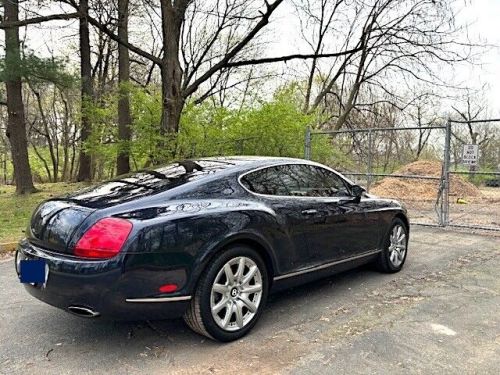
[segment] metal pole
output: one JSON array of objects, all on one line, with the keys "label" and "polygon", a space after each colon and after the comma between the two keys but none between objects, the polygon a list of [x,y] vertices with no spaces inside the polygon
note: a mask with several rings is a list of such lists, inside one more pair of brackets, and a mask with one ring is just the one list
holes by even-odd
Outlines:
[{"label": "metal pole", "polygon": [[304,157],[306,160],[310,160],[311,158],[311,130],[310,126],[307,126],[306,129],[305,138]]},{"label": "metal pole", "polygon": [[442,219],[440,224],[443,226],[449,226],[449,192],[450,186],[449,181],[450,171],[450,157],[451,125],[451,121],[449,118],[446,125],[445,139],[443,168],[444,180],[444,184],[442,200],[442,211],[441,213]]},{"label": "metal pole", "polygon": [[369,129],[368,134],[368,151],[367,172],[367,191],[369,194],[372,178],[372,133],[371,129]]}]

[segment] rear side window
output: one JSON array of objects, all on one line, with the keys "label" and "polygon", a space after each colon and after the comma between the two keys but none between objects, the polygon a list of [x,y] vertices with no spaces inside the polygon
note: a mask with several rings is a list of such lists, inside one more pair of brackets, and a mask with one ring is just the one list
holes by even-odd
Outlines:
[{"label": "rear side window", "polygon": [[344,181],[336,174],[326,169],[310,165],[298,164],[290,164],[265,168],[246,175],[241,180],[242,184],[251,191],[256,193],[269,195],[288,196],[317,197],[337,197],[348,196],[349,192]]},{"label": "rear side window", "polygon": [[280,172],[279,167],[269,167],[251,173],[244,176],[241,180],[242,184],[248,189],[253,192],[260,194],[273,195],[289,195],[289,192],[282,181],[282,177]]}]

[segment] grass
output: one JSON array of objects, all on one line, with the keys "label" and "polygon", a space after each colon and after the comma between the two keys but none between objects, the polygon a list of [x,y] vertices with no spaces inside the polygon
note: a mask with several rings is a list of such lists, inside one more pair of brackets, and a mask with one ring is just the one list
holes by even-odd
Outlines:
[{"label": "grass", "polygon": [[15,194],[15,186],[0,185],[0,243],[9,242],[15,242],[22,238],[32,213],[36,206],[44,200],[53,197],[78,189],[86,185],[81,183],[54,183],[50,184],[38,184],[36,185],[40,192],[25,196],[19,196]]}]

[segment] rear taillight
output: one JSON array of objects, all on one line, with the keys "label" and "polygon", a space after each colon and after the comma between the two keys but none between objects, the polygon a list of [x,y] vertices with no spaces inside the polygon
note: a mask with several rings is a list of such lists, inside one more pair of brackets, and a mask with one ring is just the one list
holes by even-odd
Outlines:
[{"label": "rear taillight", "polygon": [[95,223],[89,230],[87,230],[77,243],[74,250],[74,254],[79,257],[105,259],[113,257],[120,252],[132,229],[132,223],[128,220],[116,218],[104,218]]}]

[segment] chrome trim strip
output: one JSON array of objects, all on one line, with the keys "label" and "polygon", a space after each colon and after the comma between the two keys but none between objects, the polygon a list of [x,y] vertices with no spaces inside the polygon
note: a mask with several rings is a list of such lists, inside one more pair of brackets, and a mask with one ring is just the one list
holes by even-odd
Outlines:
[{"label": "chrome trim strip", "polygon": [[126,299],[126,302],[139,303],[161,302],[170,302],[185,301],[189,300],[193,297],[191,296],[180,296],[176,297],[171,297],[141,298],[130,298]]},{"label": "chrome trim strip", "polygon": [[307,273],[312,272],[331,267],[332,266],[344,263],[372,255],[374,255],[381,252],[383,250],[376,250],[368,252],[356,256],[329,263],[307,269],[294,272],[279,276],[273,278],[274,281],[276,281],[287,278],[301,275]]}]

